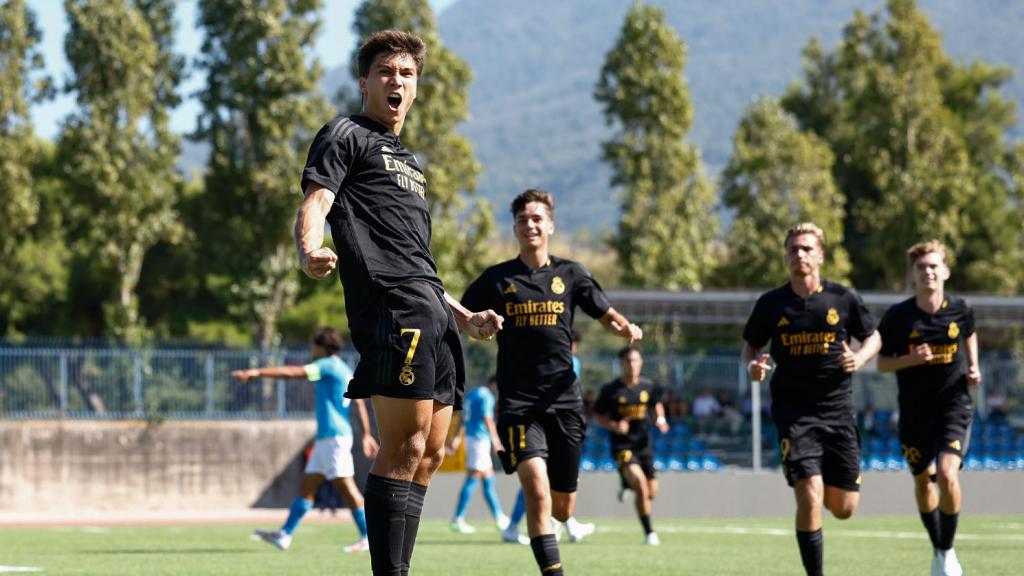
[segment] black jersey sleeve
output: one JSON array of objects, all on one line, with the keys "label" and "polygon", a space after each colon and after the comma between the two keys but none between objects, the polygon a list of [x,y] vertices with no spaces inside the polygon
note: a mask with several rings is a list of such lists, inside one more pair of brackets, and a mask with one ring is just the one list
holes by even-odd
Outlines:
[{"label": "black jersey sleeve", "polygon": [[964,301],[962,304],[965,308],[962,332],[963,332],[965,338],[969,337],[975,333],[975,322],[973,308],[971,307]]},{"label": "black jersey sleeve", "polygon": [[304,191],[307,182],[312,182],[328,189],[337,194],[345,178],[359,154],[358,142],[354,135],[356,124],[347,118],[338,118],[321,128],[310,147],[299,188]]},{"label": "black jersey sleeve", "polygon": [[580,307],[586,314],[595,319],[601,319],[611,307],[601,287],[588,269],[577,263],[574,267],[573,300],[574,304]]},{"label": "black jersey sleeve", "polygon": [[460,302],[465,307],[472,312],[477,312],[489,309],[493,309],[500,314],[501,312],[495,304],[494,299],[493,289],[488,280],[488,275],[486,272],[472,282],[466,290]]},{"label": "black jersey sleeve", "polygon": [[849,305],[849,319],[846,329],[848,334],[862,342],[876,331],[877,326],[874,318],[864,303],[860,295],[854,289],[849,289],[848,296],[850,300]]},{"label": "black jersey sleeve", "polygon": [[767,301],[767,293],[758,298],[745,326],[743,333],[743,339],[754,348],[759,349],[769,342],[771,336],[771,324],[768,316],[769,310],[769,305]]},{"label": "black jersey sleeve", "polygon": [[906,330],[900,330],[899,326],[900,322],[899,319],[898,306],[891,306],[883,316],[878,328],[882,341],[882,346],[879,354],[886,356],[898,356],[900,352],[907,349],[907,345],[905,337]]},{"label": "black jersey sleeve", "polygon": [[612,408],[611,395],[612,385],[606,385],[601,388],[594,406],[595,413],[607,416],[612,415]]}]

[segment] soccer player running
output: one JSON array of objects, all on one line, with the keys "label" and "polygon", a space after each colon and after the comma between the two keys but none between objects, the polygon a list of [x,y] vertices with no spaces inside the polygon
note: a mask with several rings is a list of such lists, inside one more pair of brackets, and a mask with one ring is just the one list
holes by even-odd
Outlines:
[{"label": "soccer player running", "polygon": [[459,433],[455,434],[449,446],[449,454],[457,450],[464,429],[465,434],[466,476],[450,527],[451,531],[466,534],[475,533],[475,529],[465,521],[464,515],[477,484],[482,483],[483,494],[498,529],[503,531],[509,524],[509,517],[504,514],[496,490],[492,459],[492,449],[500,450],[502,445],[497,432],[494,417],[496,399],[494,392],[496,385],[496,377],[491,377],[485,386],[478,386],[469,391],[466,396]]},{"label": "soccer player running", "polygon": [[[848,519],[858,507],[860,486],[859,437],[852,402],[852,375],[878,352],[881,343],[874,320],[858,294],[850,288],[822,279],[819,272],[825,257],[824,233],[813,223],[801,223],[789,229],[785,239],[785,260],[790,276],[788,284],[760,295],[746,324],[742,356],[753,382],[760,382],[771,369],[770,358],[777,364],[771,380],[772,417],[778,429],[783,470],[788,483],[794,490],[797,504],[796,534],[802,561],[808,576],[823,574],[822,507],[828,508],[837,519]],[[851,338],[861,341],[861,348],[854,353],[848,344]],[[759,354],[764,345],[770,344],[770,354]]]},{"label": "soccer player running", "polygon": [[513,227],[519,246],[519,257],[491,267],[470,285],[462,301],[468,308],[496,308],[504,313],[504,328],[498,335],[497,379],[499,392],[498,431],[505,450],[499,454],[506,473],[517,472],[526,497],[527,528],[534,555],[542,574],[554,576],[563,574],[551,517],[565,522],[572,516],[579,474],[579,463],[585,430],[579,382],[572,369],[571,330],[576,306],[601,323],[607,330],[632,342],[642,338],[642,330],[611,307],[597,282],[581,264],[549,255],[549,237],[554,231],[554,198],[545,191],[530,188],[512,201]]},{"label": "soccer player running", "polygon": [[933,545],[932,576],[960,576],[963,572],[953,548],[961,501],[958,473],[967,450],[973,409],[968,387],[979,384],[982,378],[978,360],[978,346],[972,310],[963,299],[947,295],[943,287],[951,272],[946,259],[946,247],[937,240],[914,244],[907,252],[911,276],[915,285],[915,296],[892,306],[883,317],[879,329],[883,342],[878,364],[879,370],[885,372],[896,371],[900,412],[899,433],[905,457],[914,477],[916,499],[920,515]]},{"label": "soccer player running", "polygon": [[658,482],[653,464],[653,451],[649,433],[650,409],[654,408],[656,428],[664,435],[669,429],[663,406],[655,394],[655,386],[647,379],[640,376],[644,360],[638,347],[630,345],[618,352],[621,368],[621,376],[601,389],[595,405],[596,421],[611,431],[610,442],[612,455],[616,460],[621,478],[636,494],[635,507],[644,531],[646,545],[660,545],[660,540],[651,523],[652,502],[657,496]]},{"label": "soccer player running", "polygon": [[[353,444],[353,431],[349,421],[350,400],[342,397],[352,377],[352,369],[336,355],[342,348],[341,336],[333,328],[321,328],[316,331],[311,344],[312,363],[302,366],[283,366],[232,371],[231,375],[243,383],[258,377],[304,379],[315,383],[315,409],[317,424],[316,440],[301,481],[299,495],[291,505],[286,522],[279,529],[271,531],[255,530],[256,534],[266,542],[284,551],[290,547],[293,534],[305,514],[312,508],[317,490],[325,480],[333,482],[349,508],[361,536],[357,542],[344,548],[344,552],[360,552],[368,550],[366,522],[363,497],[354,481]],[[366,408],[361,400],[355,400],[354,404],[361,423],[360,445],[365,456],[372,459],[377,454],[378,446],[370,431]]]},{"label": "soccer player running", "polygon": [[[318,132],[311,146],[301,181],[304,198],[296,217],[295,237],[302,270],[313,278],[324,278],[337,267],[343,285],[349,326],[360,360],[346,394],[350,398],[372,398],[381,448],[366,482],[365,504],[371,563],[374,574],[408,574],[427,486],[444,457],[444,444],[453,410],[461,408],[464,386],[464,368],[459,329],[478,339],[490,339],[501,327],[502,318],[492,311],[470,312],[445,292],[429,249],[431,226],[426,180],[415,156],[403,147],[398,136],[417,94],[417,82],[423,67],[427,47],[420,38],[404,32],[390,30],[374,33],[358,51],[359,88],[362,95],[362,114],[333,119]],[[329,223],[338,254],[323,246],[325,222]]]}]

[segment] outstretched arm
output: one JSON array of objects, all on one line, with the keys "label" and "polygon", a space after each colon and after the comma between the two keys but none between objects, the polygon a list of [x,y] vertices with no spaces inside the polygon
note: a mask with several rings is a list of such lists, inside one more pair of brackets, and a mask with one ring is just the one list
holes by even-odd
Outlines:
[{"label": "outstretched arm", "polygon": [[238,379],[240,383],[244,383],[253,378],[262,377],[297,379],[307,379],[307,373],[304,366],[293,366],[287,365],[283,366],[262,368],[255,368],[232,371],[231,376]]},{"label": "outstretched arm", "polygon": [[457,300],[445,292],[444,297],[452,312],[460,330],[466,333],[473,338],[481,340],[490,340],[502,328],[503,318],[490,309],[479,312],[472,312],[467,309]]},{"label": "outstretched arm", "polygon": [[630,344],[643,339],[643,331],[639,326],[630,322],[620,313],[613,308],[609,308],[605,315],[601,317],[599,321],[606,330],[623,338],[627,338]]},{"label": "outstretched arm", "polygon": [[301,268],[305,274],[314,279],[319,279],[328,275],[337,266],[337,255],[329,248],[323,247],[324,231],[327,217],[336,195],[326,188],[308,181],[304,191],[305,196],[296,216],[294,235]]}]

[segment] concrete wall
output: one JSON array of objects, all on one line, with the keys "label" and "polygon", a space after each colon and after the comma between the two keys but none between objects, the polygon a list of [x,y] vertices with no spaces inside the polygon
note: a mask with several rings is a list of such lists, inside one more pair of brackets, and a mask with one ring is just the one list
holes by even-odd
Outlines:
[{"label": "concrete wall", "polygon": [[[181,421],[177,422],[67,421],[0,421],[0,511],[52,511],[285,507],[293,500],[301,473],[301,452],[314,435],[313,421]],[[792,493],[779,473],[721,472],[717,473],[667,473],[660,475],[661,493],[656,503],[655,516],[667,517],[791,516],[794,510]],[[970,514],[1024,514],[1024,472],[963,472],[964,511]],[[904,473],[865,473],[859,514],[915,514],[910,474]],[[617,475],[609,473],[582,474],[577,508],[582,518],[633,518],[632,505],[618,503],[615,497],[619,483]],[[425,517],[443,519],[451,517],[464,476],[458,473],[439,474],[431,485],[424,512]],[[510,512],[517,485],[515,478],[499,474],[498,487],[506,512]],[[475,494],[467,516],[482,520],[487,514],[480,493]],[[363,479],[370,463],[357,457],[357,476]]]},{"label": "concrete wall", "polygon": [[160,423],[133,421],[0,421],[0,510],[76,510],[207,508],[235,508],[259,505],[280,505],[293,499],[301,471],[299,459],[304,446],[314,435],[315,423],[307,421],[179,421]]}]

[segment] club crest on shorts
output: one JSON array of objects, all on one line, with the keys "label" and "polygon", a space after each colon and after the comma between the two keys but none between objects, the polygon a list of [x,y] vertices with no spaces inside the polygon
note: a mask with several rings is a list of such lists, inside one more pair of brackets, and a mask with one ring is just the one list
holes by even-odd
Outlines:
[{"label": "club crest on shorts", "polygon": [[551,286],[551,291],[555,294],[559,295],[564,293],[565,289],[565,285],[563,281],[560,276],[556,276],[552,279]]},{"label": "club crest on shorts", "polygon": [[960,335],[960,330],[956,322],[950,322],[948,329],[947,334],[950,339],[955,339]]},{"label": "club crest on shorts", "polygon": [[834,308],[829,308],[829,309],[826,315],[826,321],[830,326],[834,326],[838,324],[840,320],[839,312]]},{"label": "club crest on shorts", "polygon": [[411,365],[407,364],[403,366],[403,367],[399,375],[399,381],[402,385],[407,386],[412,385],[415,381],[415,375]]}]

